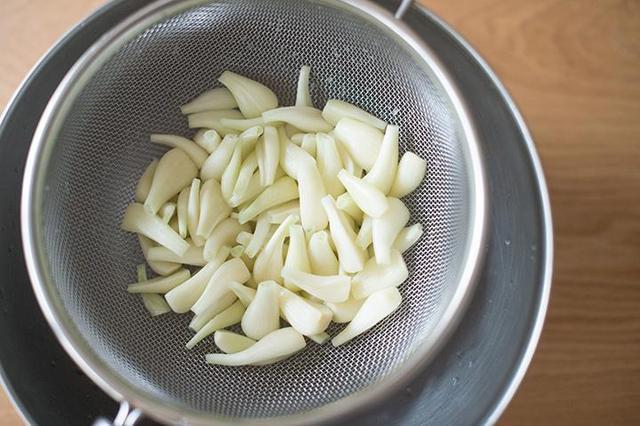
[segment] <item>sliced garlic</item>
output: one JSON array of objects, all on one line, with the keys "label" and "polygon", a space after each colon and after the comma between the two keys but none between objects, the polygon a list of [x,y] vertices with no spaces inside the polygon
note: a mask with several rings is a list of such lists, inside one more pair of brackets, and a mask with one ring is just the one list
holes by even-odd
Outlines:
[{"label": "sliced garlic", "polygon": [[135,201],[142,204],[144,203],[148,195],[152,182],[155,171],[158,164],[158,160],[154,159],[147,167],[138,182],[135,191]]},{"label": "sliced garlic", "polygon": [[338,275],[338,260],[331,247],[329,235],[326,231],[319,231],[314,233],[313,233],[309,240],[308,247],[308,255],[312,273],[319,275]]},{"label": "sliced garlic", "polygon": [[405,228],[399,233],[394,242],[393,247],[401,253],[403,253],[411,247],[420,239],[423,234],[423,227],[419,222],[413,225]]},{"label": "sliced garlic", "polygon": [[206,361],[211,364],[225,365],[229,366],[252,365],[273,360],[273,359],[287,357],[303,349],[306,345],[305,338],[291,327],[276,330],[264,337],[247,349],[233,354],[206,354]]},{"label": "sliced garlic", "polygon": [[383,134],[376,128],[348,117],[339,120],[334,131],[335,136],[341,143],[355,163],[366,170],[371,170],[377,158],[383,138]]},{"label": "sliced garlic", "polygon": [[179,269],[181,265],[177,263],[163,262],[158,262],[149,260],[148,256],[148,252],[150,248],[154,247],[154,244],[152,240],[142,235],[138,234],[138,241],[146,261],[150,268],[157,274],[164,276],[174,273],[175,271]]},{"label": "sliced garlic", "polygon": [[399,233],[407,223],[410,216],[410,212],[403,202],[398,199],[390,196],[388,200],[389,207],[383,215],[377,218],[372,218],[372,222],[371,227],[373,244],[376,261],[379,264],[388,264],[390,261],[392,246]]},{"label": "sliced garlic", "polygon": [[402,157],[398,165],[395,179],[391,188],[389,195],[399,198],[403,197],[414,191],[421,183],[426,173],[426,161],[415,154],[411,152],[406,152]]},{"label": "sliced garlic", "polygon": [[215,151],[221,142],[221,138],[219,134],[213,129],[199,129],[196,133],[193,138],[196,144],[197,144],[203,148],[210,154]]},{"label": "sliced garlic", "polygon": [[388,203],[385,195],[374,186],[366,182],[362,179],[356,178],[343,169],[339,172],[338,176],[340,180],[353,200],[364,213],[374,218],[379,217],[384,214],[388,207]]},{"label": "sliced garlic", "polygon": [[225,110],[211,110],[190,114],[187,116],[188,126],[191,128],[201,128],[214,129],[222,136],[237,133],[234,129],[229,128],[222,125],[221,121],[223,118],[234,119],[244,119],[243,115],[238,111],[234,109],[229,109]]},{"label": "sliced garlic", "polygon": [[295,330],[304,335],[309,336],[324,332],[331,321],[332,317],[332,313],[319,309],[310,302],[289,290],[281,288],[279,296],[279,305],[284,318]]},{"label": "sliced garlic", "polygon": [[332,340],[332,344],[337,347],[370,329],[396,310],[400,304],[402,299],[401,295],[395,287],[390,288],[376,292],[367,298],[351,322],[337,335]]},{"label": "sliced garlic", "polygon": [[180,108],[183,115],[210,110],[223,110],[237,108],[237,103],[230,91],[227,88],[221,87],[219,88],[215,88],[207,91],[198,96]]},{"label": "sliced garlic", "polygon": [[[285,269],[287,267],[309,273],[311,272],[307,251],[307,245],[306,240],[302,226],[298,225],[291,225],[289,228],[289,245],[284,265]],[[297,291],[300,289],[288,280],[284,280],[285,287],[293,291]]]},{"label": "sliced garlic", "polygon": [[211,306],[215,305],[220,298],[230,291],[227,284],[233,281],[243,283],[247,281],[251,275],[243,261],[237,258],[232,258],[224,263],[218,268],[210,279],[205,289],[200,297],[195,304],[191,307],[191,311],[198,315],[204,312]]},{"label": "sliced garlic", "polygon": [[298,188],[294,180],[286,176],[277,180],[263,191],[249,206],[239,212],[239,223],[245,223],[254,218],[264,211],[278,205],[292,200],[298,198]]},{"label": "sliced garlic", "polygon": [[278,100],[276,95],[266,86],[256,81],[230,71],[226,71],[219,77],[218,81],[227,87],[231,92],[236,101],[241,112],[247,118],[253,118],[258,117],[265,111],[278,107]]},{"label": "sliced garlic", "polygon": [[208,238],[211,234],[214,228],[221,222],[231,214],[231,207],[227,204],[222,195],[220,184],[215,179],[211,179],[204,182],[200,192],[200,208],[198,225],[195,234],[203,238]]},{"label": "sliced garlic", "polygon": [[284,279],[289,281],[314,296],[324,301],[331,302],[342,302],[348,299],[351,286],[351,280],[349,276],[343,275],[322,276],[308,273],[288,268],[283,268],[281,274]]},{"label": "sliced garlic", "polygon": [[362,299],[367,297],[377,291],[390,287],[397,287],[408,278],[408,270],[401,254],[396,250],[392,248],[390,262],[384,266],[376,263],[375,258],[370,259],[366,264],[364,269],[353,277],[351,289],[352,295],[355,299]]},{"label": "sliced garlic", "polygon": [[210,261],[216,257],[219,250],[224,246],[231,246],[236,240],[237,235],[241,232],[245,232],[250,230],[250,227],[246,224],[240,224],[235,218],[230,217],[225,219],[216,226],[207,240],[204,245],[203,254],[202,252],[203,258]]},{"label": "sliced garlic", "polygon": [[229,247],[223,247],[218,253],[216,258],[203,267],[188,280],[181,285],[175,288],[166,294],[165,298],[174,312],[179,313],[187,313],[200,297],[205,289],[209,281],[214,274],[224,262],[228,256],[230,251]]},{"label": "sliced garlic", "polygon": [[311,67],[307,65],[303,65],[300,70],[297,86],[295,106],[299,106],[312,107],[311,97],[309,91],[309,83]]},{"label": "sliced garlic", "polygon": [[383,194],[387,194],[390,190],[395,178],[398,161],[399,127],[395,125],[389,125],[386,129],[382,143],[376,161],[371,169],[363,179],[364,181],[373,185],[379,189]]},{"label": "sliced garlic", "polygon": [[220,180],[224,171],[230,160],[233,154],[235,147],[238,143],[238,135],[226,135],[220,144],[212,154],[205,161],[200,171],[200,176],[202,180],[213,179]]},{"label": "sliced garlic", "polygon": [[327,193],[333,196],[334,198],[345,192],[345,188],[338,178],[338,172],[344,168],[334,139],[330,136],[324,133],[319,133],[316,135],[317,145],[317,163],[318,169],[322,177]]},{"label": "sliced garlic", "polygon": [[387,124],[386,122],[359,108],[354,105],[347,102],[335,99],[329,99],[326,103],[322,113],[323,118],[328,122],[335,126],[343,117],[351,118],[374,127],[380,130],[384,130]]},{"label": "sliced garlic", "polygon": [[361,271],[368,257],[366,251],[360,248],[355,241],[356,235],[336,206],[335,202],[331,196],[327,196],[322,199],[322,205],[329,219],[331,237],[338,254],[339,263],[346,272],[353,273]]},{"label": "sliced garlic", "polygon": [[145,200],[144,205],[151,213],[155,214],[163,204],[175,196],[197,176],[197,169],[195,165],[185,153],[179,149],[175,148],[170,150],[162,156],[157,165],[149,192]]},{"label": "sliced garlic", "polygon": [[203,248],[201,247],[190,246],[186,252],[181,255],[177,255],[165,247],[153,247],[148,250],[148,258],[153,261],[169,262],[195,266],[203,266],[207,263],[203,257]]},{"label": "sliced garlic", "polygon": [[332,126],[323,119],[321,111],[313,107],[301,106],[295,106],[291,107],[283,107],[263,112],[262,116],[266,123],[284,122],[292,125],[304,132],[310,133],[325,132],[332,130]]},{"label": "sliced garlic", "polygon": [[168,147],[181,149],[193,162],[200,169],[208,156],[208,153],[194,142],[186,138],[180,136],[169,134],[151,134],[150,138],[151,142]]},{"label": "sliced garlic", "polygon": [[275,281],[265,281],[259,283],[255,297],[246,309],[241,322],[241,326],[244,333],[251,338],[257,340],[276,330],[280,327],[279,308],[279,297],[280,287]]},{"label": "sliced garlic", "polygon": [[181,269],[169,276],[163,276],[128,285],[127,290],[130,293],[159,293],[164,294],[186,281],[190,276],[190,272],[186,269]]},{"label": "sliced garlic", "polygon": [[142,204],[132,203],[127,208],[121,226],[123,230],[144,235],[159,244],[166,247],[178,255],[184,254],[189,249],[189,244],[167,224],[163,222],[160,218],[150,213]]},{"label": "sliced garlic", "polygon": [[236,324],[240,322],[245,310],[244,306],[238,301],[237,301],[221,312],[207,323],[187,342],[186,347],[187,349],[191,349],[205,338],[216,331]]}]

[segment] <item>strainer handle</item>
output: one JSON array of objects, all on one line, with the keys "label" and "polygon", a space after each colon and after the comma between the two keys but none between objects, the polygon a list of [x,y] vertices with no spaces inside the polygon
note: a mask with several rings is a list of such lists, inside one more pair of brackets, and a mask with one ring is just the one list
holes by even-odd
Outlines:
[{"label": "strainer handle", "polygon": [[395,14],[395,18],[399,19],[403,19],[402,18],[408,9],[412,4],[414,0],[402,0],[400,5],[396,11]]},{"label": "strainer handle", "polygon": [[133,426],[140,420],[142,416],[142,412],[137,409],[133,409],[128,402],[122,400],[117,414],[113,421],[103,417],[98,418],[94,421],[93,426]]}]

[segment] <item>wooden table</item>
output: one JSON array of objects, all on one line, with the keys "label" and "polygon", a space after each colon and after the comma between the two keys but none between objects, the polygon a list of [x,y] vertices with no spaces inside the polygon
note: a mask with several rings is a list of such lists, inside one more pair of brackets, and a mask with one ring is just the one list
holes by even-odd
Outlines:
[{"label": "wooden table", "polygon": [[[549,313],[541,341],[529,372],[502,420],[503,424],[640,424],[640,0],[423,0],[428,6],[456,28],[482,54],[504,82],[525,115],[542,159],[551,193],[556,239],[555,274]],[[104,0],[1,0],[0,9],[0,105],[4,106],[12,93],[34,63],[61,34]],[[7,399],[0,394],[0,425],[15,425],[21,423]]]}]

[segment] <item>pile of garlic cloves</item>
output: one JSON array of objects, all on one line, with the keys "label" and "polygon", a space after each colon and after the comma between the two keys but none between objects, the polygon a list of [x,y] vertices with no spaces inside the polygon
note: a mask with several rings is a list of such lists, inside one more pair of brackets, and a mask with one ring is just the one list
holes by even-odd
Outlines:
[{"label": "pile of garlic cloves", "polygon": [[[137,234],[146,263],[158,277],[147,280],[145,264],[138,267],[138,282],[128,286],[129,293],[139,293],[152,316],[170,312],[195,314],[189,326],[196,334],[185,344],[189,350],[210,336],[221,353],[207,354],[206,362],[229,366],[270,364],[288,357],[306,347],[305,336],[320,345],[330,339],[334,346],[342,345],[376,325],[399,307],[402,298],[397,288],[410,274],[401,255],[423,235],[421,224],[408,225],[411,213],[400,199],[416,189],[426,175],[426,161],[409,151],[399,158],[399,128],[381,120],[353,105],[333,98],[320,110],[313,107],[309,93],[310,67],[304,66],[300,71],[295,106],[279,107],[277,96],[263,84],[227,70],[217,79],[223,86],[206,92],[180,108],[191,128],[198,129],[193,139],[167,134],[152,134],[150,141],[170,148],[161,158],[152,161],[142,175],[135,190],[135,202],[127,206],[121,229]],[[332,338],[325,332],[332,321],[347,325]],[[244,336],[224,329],[239,324]]]}]

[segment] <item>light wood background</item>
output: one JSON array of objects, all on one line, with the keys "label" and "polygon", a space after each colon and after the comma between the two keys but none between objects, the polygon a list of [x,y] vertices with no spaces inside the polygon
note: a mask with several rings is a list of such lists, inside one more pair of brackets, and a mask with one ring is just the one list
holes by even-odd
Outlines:
[{"label": "light wood background", "polygon": [[[551,193],[556,238],[555,275],[548,319],[533,363],[522,385],[502,420],[502,424],[527,425],[552,424],[640,424],[640,0],[421,0],[452,25],[487,59],[518,103],[528,123],[541,156]],[[104,0],[1,0],[0,5],[0,106],[4,106],[29,69],[55,40],[82,17],[101,4]],[[21,421],[0,391],[0,425],[17,425]]]}]

